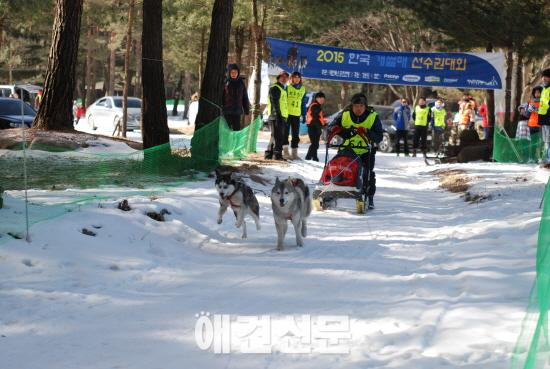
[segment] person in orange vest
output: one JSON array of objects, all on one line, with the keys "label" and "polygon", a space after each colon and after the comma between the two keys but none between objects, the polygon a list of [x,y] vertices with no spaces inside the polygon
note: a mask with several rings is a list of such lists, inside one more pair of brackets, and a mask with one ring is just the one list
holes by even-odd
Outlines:
[{"label": "person in orange vest", "polygon": [[321,91],[316,93],[314,101],[308,106],[306,117],[306,123],[308,127],[308,134],[311,143],[305,158],[307,160],[319,161],[317,152],[319,147],[319,142],[323,127],[326,123],[322,107],[325,102],[325,94]]},{"label": "person in orange vest", "polygon": [[540,106],[540,99],[543,88],[540,86],[536,86],[538,87],[533,88],[531,95],[531,99],[528,104],[528,108],[527,109],[530,114],[529,117],[528,124],[531,135],[540,131],[540,126],[538,120],[538,110]]},{"label": "person in orange vest", "polygon": [[472,102],[467,102],[464,106],[460,120],[459,131],[466,129],[473,129],[475,120],[475,114]]}]

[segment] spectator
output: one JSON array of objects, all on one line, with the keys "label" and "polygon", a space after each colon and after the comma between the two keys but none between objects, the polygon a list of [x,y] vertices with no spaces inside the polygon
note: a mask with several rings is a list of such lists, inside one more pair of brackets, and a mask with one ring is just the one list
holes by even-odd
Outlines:
[{"label": "spectator", "polygon": [[277,77],[277,82],[270,88],[268,106],[269,116],[268,120],[271,132],[271,137],[264,155],[265,159],[283,160],[282,149],[284,141],[285,127],[287,123],[288,110],[286,84],[288,80],[289,74],[283,70]]},{"label": "spectator", "polygon": [[461,100],[458,101],[459,110],[460,116],[466,105],[470,101],[468,95],[468,94],[464,94]]},{"label": "spectator", "polygon": [[408,129],[409,123],[411,119],[411,111],[406,98],[402,98],[400,104],[400,105],[395,108],[392,117],[395,122],[396,126],[396,135],[395,150],[398,157],[400,154],[400,142],[402,138],[404,142],[404,152],[405,156],[409,156],[408,137]]},{"label": "spectator", "polygon": [[[305,98],[306,90],[303,84],[302,78],[300,72],[293,72],[291,76],[291,83],[287,86],[288,104],[288,116],[285,134],[285,139],[283,145],[283,157],[294,160],[298,159],[299,132],[303,104]],[[290,144],[291,149],[290,156],[288,150],[289,140],[288,142],[289,129],[290,129],[292,137]]]},{"label": "spectator", "polygon": [[426,100],[424,97],[420,97],[418,101],[418,105],[416,106],[412,116],[414,121],[415,127],[413,142],[413,157],[416,157],[416,153],[419,146],[419,144],[423,155],[426,156],[427,144],[427,136],[428,124],[431,119],[431,112],[430,108],[426,104]]},{"label": "spectator", "polygon": [[479,110],[479,114],[482,118],[482,125],[484,133],[484,138],[485,140],[489,140],[492,138],[490,134],[490,128],[491,128],[489,124],[488,115],[487,103],[486,98],[483,103],[480,105]]},{"label": "spectator", "polygon": [[86,110],[87,109],[83,106],[83,102],[81,98],[77,98],[76,103],[74,109],[74,126],[78,125],[80,119],[85,116]]},{"label": "spectator", "polygon": [[223,107],[224,117],[234,131],[237,131],[241,129],[241,118],[242,114],[249,115],[250,105],[246,87],[243,79],[240,75],[239,67],[235,64],[230,64],[228,67],[228,76],[224,84],[223,97]]},{"label": "spectator", "polygon": [[529,118],[527,110],[527,104],[523,104],[517,107],[517,109],[519,114],[519,119],[518,124],[516,130],[516,138],[519,139],[523,139],[530,140],[530,131],[528,125],[528,120]]},{"label": "spectator", "polygon": [[531,99],[528,104],[527,110],[529,114],[530,112],[528,123],[530,134],[534,134],[540,132],[540,127],[539,123],[538,110],[540,106],[540,99],[543,88],[540,86],[536,86],[538,87],[533,88],[531,95]]},{"label": "spectator", "polygon": [[475,118],[475,113],[473,108],[473,104],[471,102],[467,102],[469,103],[464,104],[461,114],[459,122],[459,132],[466,129],[472,129],[474,128]]},{"label": "spectator", "polygon": [[471,94],[468,94],[467,97],[471,107],[474,111],[474,113],[477,112],[477,103],[475,99],[473,98]]},{"label": "spectator", "polygon": [[41,104],[43,96],[43,91],[41,90],[39,90],[35,98],[34,102],[34,106],[35,110],[39,110],[39,108]]},{"label": "spectator", "polygon": [[322,127],[326,124],[322,107],[325,101],[325,96],[323,92],[317,92],[315,98],[308,108],[306,116],[306,123],[308,126],[308,134],[311,143],[305,158],[307,160],[319,161],[317,152],[319,147],[319,142],[322,131]]},{"label": "spectator", "polygon": [[438,99],[435,103],[434,107],[431,110],[431,117],[430,126],[433,132],[432,137],[432,143],[434,151],[437,154],[441,153],[444,140],[446,125],[446,119],[447,113],[445,109],[445,105],[442,99]]}]

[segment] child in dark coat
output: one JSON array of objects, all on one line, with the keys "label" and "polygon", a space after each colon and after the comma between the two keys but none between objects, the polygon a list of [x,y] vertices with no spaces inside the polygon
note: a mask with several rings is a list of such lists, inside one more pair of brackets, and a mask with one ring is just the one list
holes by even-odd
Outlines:
[{"label": "child in dark coat", "polygon": [[305,159],[308,160],[319,161],[317,152],[319,147],[319,142],[323,127],[326,123],[322,107],[325,101],[325,96],[323,92],[317,92],[315,98],[308,108],[306,118],[306,122],[308,126],[308,134],[311,143],[310,145]]}]

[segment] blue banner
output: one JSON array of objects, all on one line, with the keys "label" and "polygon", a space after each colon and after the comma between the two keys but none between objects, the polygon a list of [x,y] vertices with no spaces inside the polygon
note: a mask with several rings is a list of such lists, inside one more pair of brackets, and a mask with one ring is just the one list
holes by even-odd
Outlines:
[{"label": "blue banner", "polygon": [[427,52],[392,52],[350,49],[310,44],[271,38],[267,38],[270,54],[268,62],[271,71],[284,70],[288,72],[298,71],[306,78],[364,83],[445,87],[483,89],[501,89],[503,79],[501,74],[504,68],[504,58],[502,53],[449,53]]}]

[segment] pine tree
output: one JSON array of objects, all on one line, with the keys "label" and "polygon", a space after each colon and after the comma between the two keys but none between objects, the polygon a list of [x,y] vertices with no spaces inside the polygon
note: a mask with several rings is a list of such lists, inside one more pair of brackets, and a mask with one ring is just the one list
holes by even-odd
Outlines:
[{"label": "pine tree", "polygon": [[232,16],[233,16],[233,0],[216,0],[213,7],[207,58],[206,63],[204,76],[201,85],[201,98],[199,104],[199,109],[195,125],[197,130],[221,115],[221,110],[223,94],[223,86],[228,56]]},{"label": "pine tree", "polygon": [[169,142],[169,131],[167,121],[167,114],[165,102],[165,96],[163,62],[162,19],[162,0],[143,0],[142,10],[143,18],[142,45],[142,83],[143,89],[142,112],[142,131],[143,145],[144,149],[164,144]]},{"label": "pine tree", "polygon": [[73,116],[72,107],[75,82],[75,72],[79,42],[81,17],[83,0],[57,0],[51,45],[44,87],[44,94],[42,102],[34,122],[35,128],[47,130],[73,130]]}]

